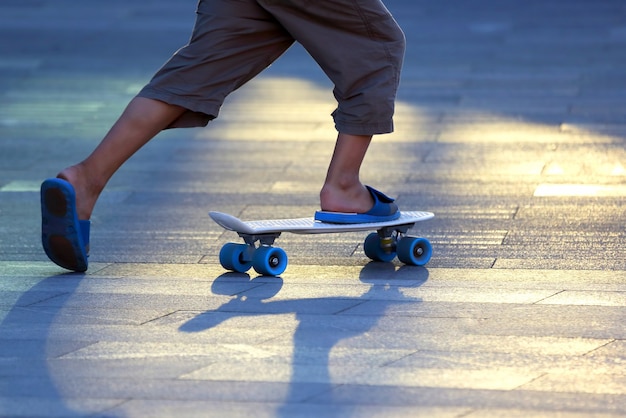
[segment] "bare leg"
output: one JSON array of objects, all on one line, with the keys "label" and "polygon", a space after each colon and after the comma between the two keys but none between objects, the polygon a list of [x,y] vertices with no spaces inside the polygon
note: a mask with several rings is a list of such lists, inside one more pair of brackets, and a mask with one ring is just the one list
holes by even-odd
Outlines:
[{"label": "bare leg", "polygon": [[375,203],[366,187],[360,182],[359,174],[362,163],[373,136],[364,136],[339,133],[333,155],[328,170],[326,179],[320,194],[321,209],[327,211],[354,213],[363,213],[369,211]]},{"label": "bare leg", "polygon": [[78,217],[82,220],[89,219],[98,198],[108,181],[121,165],[152,138],[184,112],[183,108],[147,98],[135,97],[129,104],[118,120],[96,148],[85,160],[60,172],[57,176],[70,182],[74,187],[76,194]]}]

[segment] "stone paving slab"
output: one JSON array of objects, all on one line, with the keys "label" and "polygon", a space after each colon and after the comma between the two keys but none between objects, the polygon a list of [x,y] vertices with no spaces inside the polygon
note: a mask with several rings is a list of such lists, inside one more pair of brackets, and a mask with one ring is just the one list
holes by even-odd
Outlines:
[{"label": "stone paving slab", "polygon": [[363,168],[363,180],[397,197],[400,207],[433,211],[437,216],[410,231],[430,239],[435,255],[424,269],[392,263],[369,263],[362,250],[363,233],[316,236],[283,235],[278,242],[289,253],[290,266],[280,278],[227,273],[217,264],[220,246],[238,238],[212,223],[206,213],[214,209],[246,218],[309,216],[318,206],[318,193],[334,143],[332,86],[300,46],[295,46],[264,73],[228,99],[219,118],[206,128],[165,131],[128,162],[111,181],[94,212],[89,272],[70,275],[48,262],[39,243],[39,184],[63,167],[84,157],[97,143],[127,103],[171,53],[188,40],[196,1],[3,0],[0,4],[0,417],[195,417],[590,417],[613,418],[626,414],[625,247],[626,139],[626,8],[622,2],[482,0],[439,3],[419,0],[386,0],[405,31],[408,45],[396,116],[396,133],[376,138]]},{"label": "stone paving slab", "polygon": [[[619,272],[598,272],[519,270],[487,271],[452,269],[396,269],[392,266],[373,264],[368,268],[329,266],[295,266],[280,278],[221,273],[219,266],[114,264],[98,267],[85,276],[43,277],[44,264],[3,262],[4,277],[2,320],[0,328],[0,362],[5,379],[3,405],[15,405],[15,399],[36,398],[24,415],[35,415],[45,404],[48,416],[104,411],[106,416],[143,415],[160,405],[160,416],[168,416],[176,405],[193,416],[204,406],[212,406],[209,417],[232,409],[234,416],[251,411],[251,405],[259,403],[262,416],[305,416],[317,410],[330,416],[389,414],[399,416],[462,416],[467,413],[502,415],[521,409],[538,416],[561,410],[563,417],[584,413],[618,417],[624,400],[623,301],[618,307],[597,296],[602,293],[619,299],[623,275]],[[568,292],[586,296],[586,300],[564,301],[558,299]],[[372,414],[364,412],[365,405],[373,405]],[[25,410],[23,406],[13,406],[11,411]]]}]

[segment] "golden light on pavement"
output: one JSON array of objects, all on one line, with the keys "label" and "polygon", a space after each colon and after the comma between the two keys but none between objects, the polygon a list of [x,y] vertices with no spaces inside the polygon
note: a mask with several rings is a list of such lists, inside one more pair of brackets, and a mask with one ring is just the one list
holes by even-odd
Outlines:
[{"label": "golden light on pavement", "polygon": [[587,184],[540,184],[536,189],[534,195],[536,197],[619,197],[626,196],[626,185],[609,185]]},{"label": "golden light on pavement", "polygon": [[[429,158],[435,170],[446,170],[466,179],[475,178],[485,182],[505,176],[519,179],[527,184],[535,179],[538,185],[534,193],[536,197],[559,196],[626,196],[626,184],[620,184],[626,173],[626,153],[607,153],[604,146],[620,142],[620,138],[570,123],[546,124],[482,110],[454,106],[432,107],[400,101],[396,105],[395,123],[396,131],[389,135],[384,135],[374,141],[373,148],[384,144],[429,142],[441,144]],[[288,77],[262,76],[254,80],[228,98],[218,119],[210,123],[209,128],[197,130],[196,138],[208,140],[318,142],[334,142],[336,135],[331,114],[336,106],[331,83],[321,84],[300,78]],[[524,150],[520,155],[520,144],[529,144]]]}]

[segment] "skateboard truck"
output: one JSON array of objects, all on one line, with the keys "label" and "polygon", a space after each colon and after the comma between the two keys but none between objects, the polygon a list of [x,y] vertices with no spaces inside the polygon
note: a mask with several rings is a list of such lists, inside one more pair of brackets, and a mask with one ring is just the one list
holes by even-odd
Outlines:
[{"label": "skateboard truck", "polygon": [[397,243],[404,236],[412,225],[399,225],[394,227],[385,227],[378,230],[377,233],[379,237],[379,244],[381,248],[384,252],[389,254],[393,254],[392,259],[396,254]]},{"label": "skateboard truck", "polygon": [[[227,243],[220,251],[220,262],[223,267],[231,271],[245,272],[252,268],[260,274],[277,276],[283,273],[286,268],[288,261],[287,255],[283,249],[273,246],[276,239],[280,237],[281,232],[257,234],[252,234],[237,232],[246,244]],[[428,240],[405,235],[413,224],[381,228],[367,236],[364,242],[363,247],[366,256],[375,261],[391,262],[397,255],[402,263],[413,265],[425,265],[429,260],[432,253],[432,247]]]},{"label": "skateboard truck", "polygon": [[285,271],[288,261],[287,254],[280,247],[273,247],[274,242],[282,233],[278,233],[250,234],[238,232],[238,235],[244,240],[245,244],[241,244],[229,243],[223,246],[220,252],[220,264],[226,269],[239,272],[245,272],[252,267],[260,274],[277,276]]},{"label": "skateboard truck", "polygon": [[277,238],[280,237],[281,233],[261,234],[255,234],[237,233],[243,239],[245,243],[253,247],[254,247],[256,242],[258,242],[262,245],[268,246],[272,246]]}]

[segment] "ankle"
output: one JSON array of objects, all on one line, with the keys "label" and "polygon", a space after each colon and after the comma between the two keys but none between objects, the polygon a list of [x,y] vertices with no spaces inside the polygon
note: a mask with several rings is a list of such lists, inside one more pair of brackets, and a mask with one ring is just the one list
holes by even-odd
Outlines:
[{"label": "ankle", "polygon": [[59,172],[57,177],[68,181],[74,188],[76,196],[76,202],[78,215],[80,220],[86,220],[90,219],[93,209],[98,198],[104,187],[105,183],[99,181],[91,176],[89,171],[82,162],[78,164],[68,167]]},{"label": "ankle", "polygon": [[76,187],[87,189],[92,193],[100,194],[100,193],[104,188],[106,184],[106,180],[102,180],[93,174],[95,170],[91,169],[82,162],[75,165],[70,166],[64,169],[57,174],[57,177],[66,180]]}]

